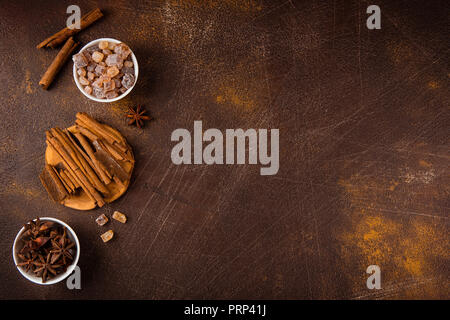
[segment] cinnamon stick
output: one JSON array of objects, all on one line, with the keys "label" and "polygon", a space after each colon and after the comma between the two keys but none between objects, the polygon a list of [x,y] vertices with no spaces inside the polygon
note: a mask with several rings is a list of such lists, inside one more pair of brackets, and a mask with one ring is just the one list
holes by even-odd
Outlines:
[{"label": "cinnamon stick", "polygon": [[[131,162],[135,162],[134,161],[133,157],[127,153],[128,149],[116,143],[111,144],[105,140],[103,141],[105,149],[111,153],[117,160],[126,160]],[[85,122],[80,119],[76,119],[76,125],[77,123],[76,129],[81,132],[84,136],[88,137],[92,142],[102,140],[98,137],[102,134],[95,133],[90,130],[96,130],[91,128],[87,130],[86,126],[89,126]],[[105,130],[108,128],[104,126]]]},{"label": "cinnamon stick", "polygon": [[63,157],[63,151],[61,150],[57,150],[56,144],[55,141],[50,141],[55,138],[52,136],[50,132],[47,131],[46,134],[47,138],[46,142],[49,148],[54,152],[59,155],[62,160],[62,162],[68,173],[69,171],[71,175],[75,180],[79,186],[83,189],[90,199],[96,203],[97,202],[95,198],[88,189],[83,183],[80,179],[78,175],[76,175],[74,170],[72,168],[68,161],[64,159],[68,157]]},{"label": "cinnamon stick", "polygon": [[107,130],[103,126],[103,125],[98,122],[87,114],[83,112],[76,113],[76,119],[81,120],[80,125],[84,127],[89,130],[97,132],[103,138],[111,144],[116,146],[124,152],[128,149],[124,146],[122,141],[118,137]]},{"label": "cinnamon stick", "polygon": [[123,159],[124,158],[120,156],[116,150],[112,148],[112,146],[105,141],[100,139],[95,141],[94,144],[96,146],[96,150],[99,151],[99,147],[100,148],[106,153],[113,159],[114,159],[116,164],[120,166],[123,170],[125,170],[122,165],[119,161],[122,161]]},{"label": "cinnamon stick", "polygon": [[86,170],[83,167],[80,161],[75,153],[75,151],[69,144],[67,140],[63,136],[59,130],[59,128],[54,128],[50,129],[51,134],[60,141],[65,148],[65,149],[69,154],[73,160],[82,171],[86,174]]},{"label": "cinnamon stick", "polygon": [[83,166],[87,166],[88,176],[93,178],[93,184],[96,188],[98,190],[105,194],[109,194],[109,191],[103,183],[102,179],[101,174],[97,169],[93,162],[85,152],[76,142],[69,131],[66,128],[65,133],[66,137],[67,136],[71,143],[76,149],[77,154],[82,160]]},{"label": "cinnamon stick", "polygon": [[68,38],[91,25],[93,23],[104,16],[98,7],[81,17],[80,22],[80,29],[77,29],[72,25],[61,30],[55,34],[49,37],[36,46],[38,48],[47,47],[54,48],[61,44]]},{"label": "cinnamon stick", "polygon": [[122,188],[125,188],[125,186],[123,182],[115,175],[113,177],[114,182]]},{"label": "cinnamon stick", "polygon": [[128,149],[125,148],[126,151],[122,151],[122,148],[117,148],[120,146],[117,144],[112,145],[105,140],[99,139],[101,135],[90,130],[95,130],[93,129],[88,129],[84,126],[88,126],[87,124],[79,119],[76,120],[77,127],[76,125],[76,130],[80,132],[84,136],[88,138],[92,142],[97,141],[101,141],[107,151],[108,151],[118,160],[123,160],[125,159],[131,162],[135,162],[134,161],[133,157],[127,153]]},{"label": "cinnamon stick", "polygon": [[106,141],[102,141],[106,151],[108,151],[116,160],[120,161],[124,160],[124,156],[123,158],[120,153],[110,144]]},{"label": "cinnamon stick", "polygon": [[54,172],[65,188],[70,195],[73,191],[67,183],[60,174],[58,170],[56,169],[58,168],[52,167],[51,167]]},{"label": "cinnamon stick", "polygon": [[76,130],[77,130],[82,134],[89,139],[89,140],[94,141],[99,139],[98,136],[97,136],[89,130],[84,127],[79,125],[79,123],[82,123],[78,120],[76,120],[76,125],[77,123]]},{"label": "cinnamon stick", "polygon": [[64,199],[59,200],[58,198],[58,194],[53,192],[55,192],[55,190],[54,189],[50,187],[48,183],[44,177],[45,172],[45,168],[39,175],[39,179],[40,179],[42,185],[43,185],[51,199],[55,202],[58,202]]},{"label": "cinnamon stick", "polygon": [[62,181],[66,183],[66,184],[70,189],[72,194],[75,190],[75,185],[73,183],[65,173],[64,170],[60,170],[58,173],[62,179]]},{"label": "cinnamon stick", "polygon": [[105,165],[106,166],[113,176],[118,176],[121,181],[123,181],[127,180],[128,176],[127,172],[125,170],[111,155],[104,147],[101,141],[102,140],[95,140],[94,144],[96,151],[95,156],[96,154],[97,159]]},{"label": "cinnamon stick", "polygon": [[[95,170],[96,172],[95,167],[92,161],[86,153],[76,142],[72,136],[72,133],[66,129],[64,131],[67,136],[72,144],[77,150],[79,155],[81,155],[90,167]],[[97,172],[96,171],[98,177],[99,176]]]},{"label": "cinnamon stick", "polygon": [[89,197],[95,201],[99,207],[102,207],[105,203],[102,197],[92,185],[78,166],[72,159],[68,152],[60,141],[54,137],[51,133],[47,131],[47,143],[52,146],[61,157],[66,168],[78,179],[80,184]]},{"label": "cinnamon stick", "polygon": [[49,178],[48,173],[45,168],[39,176],[39,178],[42,184],[46,190],[51,199],[55,202],[60,202],[64,200],[65,196],[61,195],[57,189],[56,190],[55,185],[53,181]]},{"label": "cinnamon stick", "polygon": [[92,200],[101,207],[104,203],[101,196],[95,189],[78,166],[70,159],[70,155],[65,151],[63,146],[59,142],[55,137],[54,137],[47,141],[59,154],[63,160],[63,162],[67,169],[73,173],[73,175],[77,177],[78,181],[82,188],[88,196]]},{"label": "cinnamon stick", "polygon": [[[84,137],[88,138],[91,142],[97,141],[99,138],[98,136],[93,133],[89,130],[79,125],[83,122],[78,119],[76,121],[75,133],[76,132],[82,133],[81,134],[84,139]],[[106,169],[101,162],[98,162],[99,166],[104,172],[110,180],[112,177],[112,176]],[[89,147],[89,144],[86,140],[86,143]],[[108,183],[104,182],[107,184],[110,184]]]},{"label": "cinnamon stick", "polygon": [[111,183],[111,178],[110,180],[111,175],[107,174],[106,168],[100,163],[96,157],[95,158],[94,152],[88,142],[85,138],[81,133],[74,133],[75,136],[82,146],[91,160],[94,166],[97,170],[100,175],[100,177],[103,181],[106,185],[107,184]]},{"label": "cinnamon stick", "polygon": [[49,86],[52,82],[59,71],[71,55],[75,48],[77,47],[78,43],[75,42],[71,36],[66,42],[55,58],[42,77],[39,83],[43,89],[47,90]]},{"label": "cinnamon stick", "polygon": [[54,146],[55,145],[51,143],[49,139],[51,139],[52,135],[48,132],[46,132],[47,138],[46,142],[49,149],[53,152],[59,155],[65,168],[65,173],[71,178],[73,182],[77,189],[79,187],[85,190],[89,197],[92,201],[96,202],[95,198],[87,191],[85,189],[85,187],[69,166],[67,162],[63,159],[62,155],[58,152]]},{"label": "cinnamon stick", "polygon": [[[122,145],[116,143],[112,144],[106,141],[106,138],[104,141],[105,145],[111,153],[117,160],[121,160],[125,159],[129,161],[134,162],[133,157],[127,153],[128,148]],[[101,140],[102,135],[97,132],[95,132],[95,128],[85,128],[90,126],[80,119],[78,119],[74,122],[77,124],[76,129],[93,142]],[[102,127],[106,130],[107,130],[107,127]]]},{"label": "cinnamon stick", "polygon": [[117,144],[112,145],[110,144],[106,141],[104,141],[104,144],[107,150],[118,160],[126,160],[132,162],[134,162],[134,160],[132,156],[126,152],[125,152],[120,149],[119,149]]},{"label": "cinnamon stick", "polygon": [[78,149],[76,144],[72,141],[71,141],[69,136],[60,129],[58,128],[54,128],[50,130],[54,136],[60,141],[71,156],[75,161],[91,183],[96,189],[104,194],[108,194],[109,192],[105,185],[100,181],[96,174],[93,170],[90,164],[89,165]]},{"label": "cinnamon stick", "polygon": [[77,181],[68,170],[63,170],[63,171],[65,174],[73,184],[75,188],[76,189],[81,187]]},{"label": "cinnamon stick", "polygon": [[42,172],[39,176],[42,184],[45,188],[52,200],[56,202],[60,202],[65,199],[68,195],[67,191],[62,183],[59,179],[54,172],[52,167],[47,164],[44,168]]}]

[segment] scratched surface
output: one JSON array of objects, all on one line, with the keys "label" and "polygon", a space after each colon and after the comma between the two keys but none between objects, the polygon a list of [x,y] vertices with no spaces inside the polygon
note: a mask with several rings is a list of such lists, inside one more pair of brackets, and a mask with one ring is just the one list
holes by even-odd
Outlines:
[{"label": "scratched surface", "polygon": [[[382,12],[382,30],[368,31],[366,24],[368,2],[352,0],[321,1],[176,0],[139,2],[78,1],[83,12],[98,6],[106,13],[103,19],[77,36],[83,45],[99,37],[114,37],[129,44],[139,60],[140,74],[134,92],[118,103],[102,104],[87,100],[75,87],[69,62],[47,92],[38,88],[38,81],[57,51],[35,49],[36,44],[65,25],[67,2],[1,1],[0,6],[0,209],[0,298],[72,299],[107,298],[161,299],[210,298],[312,299],[449,298],[449,91],[449,1],[376,1]],[[37,176],[44,163],[44,129],[69,126],[81,110],[119,129],[133,146],[137,160],[129,191],[115,203],[90,212],[79,212],[51,203]],[[203,128],[280,128],[280,170],[276,176],[259,176],[259,165],[174,166],[170,161],[170,133],[177,128],[193,129],[193,120],[203,120]],[[13,263],[11,253],[13,240],[22,223],[36,216],[55,216],[73,226],[81,241],[82,290],[69,291],[63,283],[47,287],[36,286],[20,276]],[[106,230],[93,222],[100,213],[110,214],[119,209],[130,217],[126,225],[113,224],[117,238],[105,245],[98,236]],[[123,114],[128,105],[144,104],[155,119],[143,131],[127,126]],[[366,288],[366,266],[378,264],[382,272],[382,290],[371,291]]]}]

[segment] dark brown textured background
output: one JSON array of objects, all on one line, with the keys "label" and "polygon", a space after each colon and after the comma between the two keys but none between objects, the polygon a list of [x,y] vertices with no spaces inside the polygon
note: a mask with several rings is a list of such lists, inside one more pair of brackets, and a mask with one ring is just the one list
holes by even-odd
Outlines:
[{"label": "dark brown textured background", "polygon": [[[376,1],[382,12],[382,30],[367,30],[366,23],[368,1],[302,1],[176,0],[170,1],[77,1],[84,13],[98,6],[106,13],[103,19],[76,37],[84,44],[99,37],[114,37],[129,44],[138,58],[140,70],[139,81],[131,94],[121,101],[107,105],[88,100],[77,90],[72,77],[72,62],[66,65],[48,92],[40,89],[37,82],[58,51],[34,49],[38,43],[65,25],[67,1],[1,1],[0,6],[0,209],[0,298],[73,299],[106,298],[262,298],[266,299],[421,298],[449,298],[449,85],[449,1]],[[77,111],[84,111],[119,129],[133,146],[137,160],[131,186],[124,197],[110,205],[90,212],[78,212],[50,202],[37,176],[43,165],[44,131],[54,126],[64,127],[73,123]],[[194,120],[203,120],[203,128],[280,128],[280,170],[276,176],[259,176],[259,165],[172,165],[170,133],[178,127],[192,130]],[[69,291],[63,283],[44,288],[26,281],[15,268],[11,254],[12,241],[23,223],[36,216],[54,216],[72,225],[81,240],[82,290]],[[119,209],[130,217],[126,225],[110,224],[116,232],[115,240],[105,245],[98,236],[106,230],[93,222],[100,213],[110,214]],[[143,131],[127,126],[123,114],[128,105],[144,104],[155,119]],[[366,268],[375,263],[382,269],[382,290],[372,292],[366,288]]]}]

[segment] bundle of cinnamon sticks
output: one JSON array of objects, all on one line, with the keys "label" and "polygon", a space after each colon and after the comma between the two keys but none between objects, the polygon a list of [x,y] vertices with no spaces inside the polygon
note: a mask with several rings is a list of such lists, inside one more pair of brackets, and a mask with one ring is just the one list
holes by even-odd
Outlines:
[{"label": "bundle of cinnamon sticks", "polygon": [[63,163],[57,168],[47,164],[40,175],[40,179],[52,199],[56,202],[61,202],[68,197],[76,193],[78,189],[82,189],[92,201],[101,208],[105,203],[104,198],[110,196],[109,184],[113,182],[123,187],[128,177],[123,165],[127,161],[134,162],[130,147],[118,136],[116,132],[98,122],[86,113],[77,113],[76,126],[69,129],[62,130],[58,128],[53,128],[46,132],[46,143],[50,149],[61,157]]},{"label": "bundle of cinnamon sticks", "polygon": [[73,25],[65,28],[53,35],[49,37],[36,46],[38,49],[43,47],[50,48],[54,48],[65,42],[64,45],[55,58],[42,77],[39,83],[45,91],[50,86],[56,75],[71,55],[74,50],[78,45],[78,43],[74,41],[72,36],[89,26],[102,17],[103,15],[99,8],[96,8],[80,18],[80,29],[76,29]]}]

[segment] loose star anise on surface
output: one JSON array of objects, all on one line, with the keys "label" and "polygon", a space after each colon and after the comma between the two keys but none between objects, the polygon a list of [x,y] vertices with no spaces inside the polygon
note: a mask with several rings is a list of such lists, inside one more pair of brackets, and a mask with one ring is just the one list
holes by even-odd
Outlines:
[{"label": "loose star anise on surface", "polygon": [[128,125],[131,125],[135,123],[138,128],[140,128],[144,126],[144,120],[150,120],[150,116],[146,115],[145,116],[146,111],[147,110],[143,109],[141,105],[137,105],[136,109],[129,107],[129,113],[127,114],[127,118],[130,118]]}]

